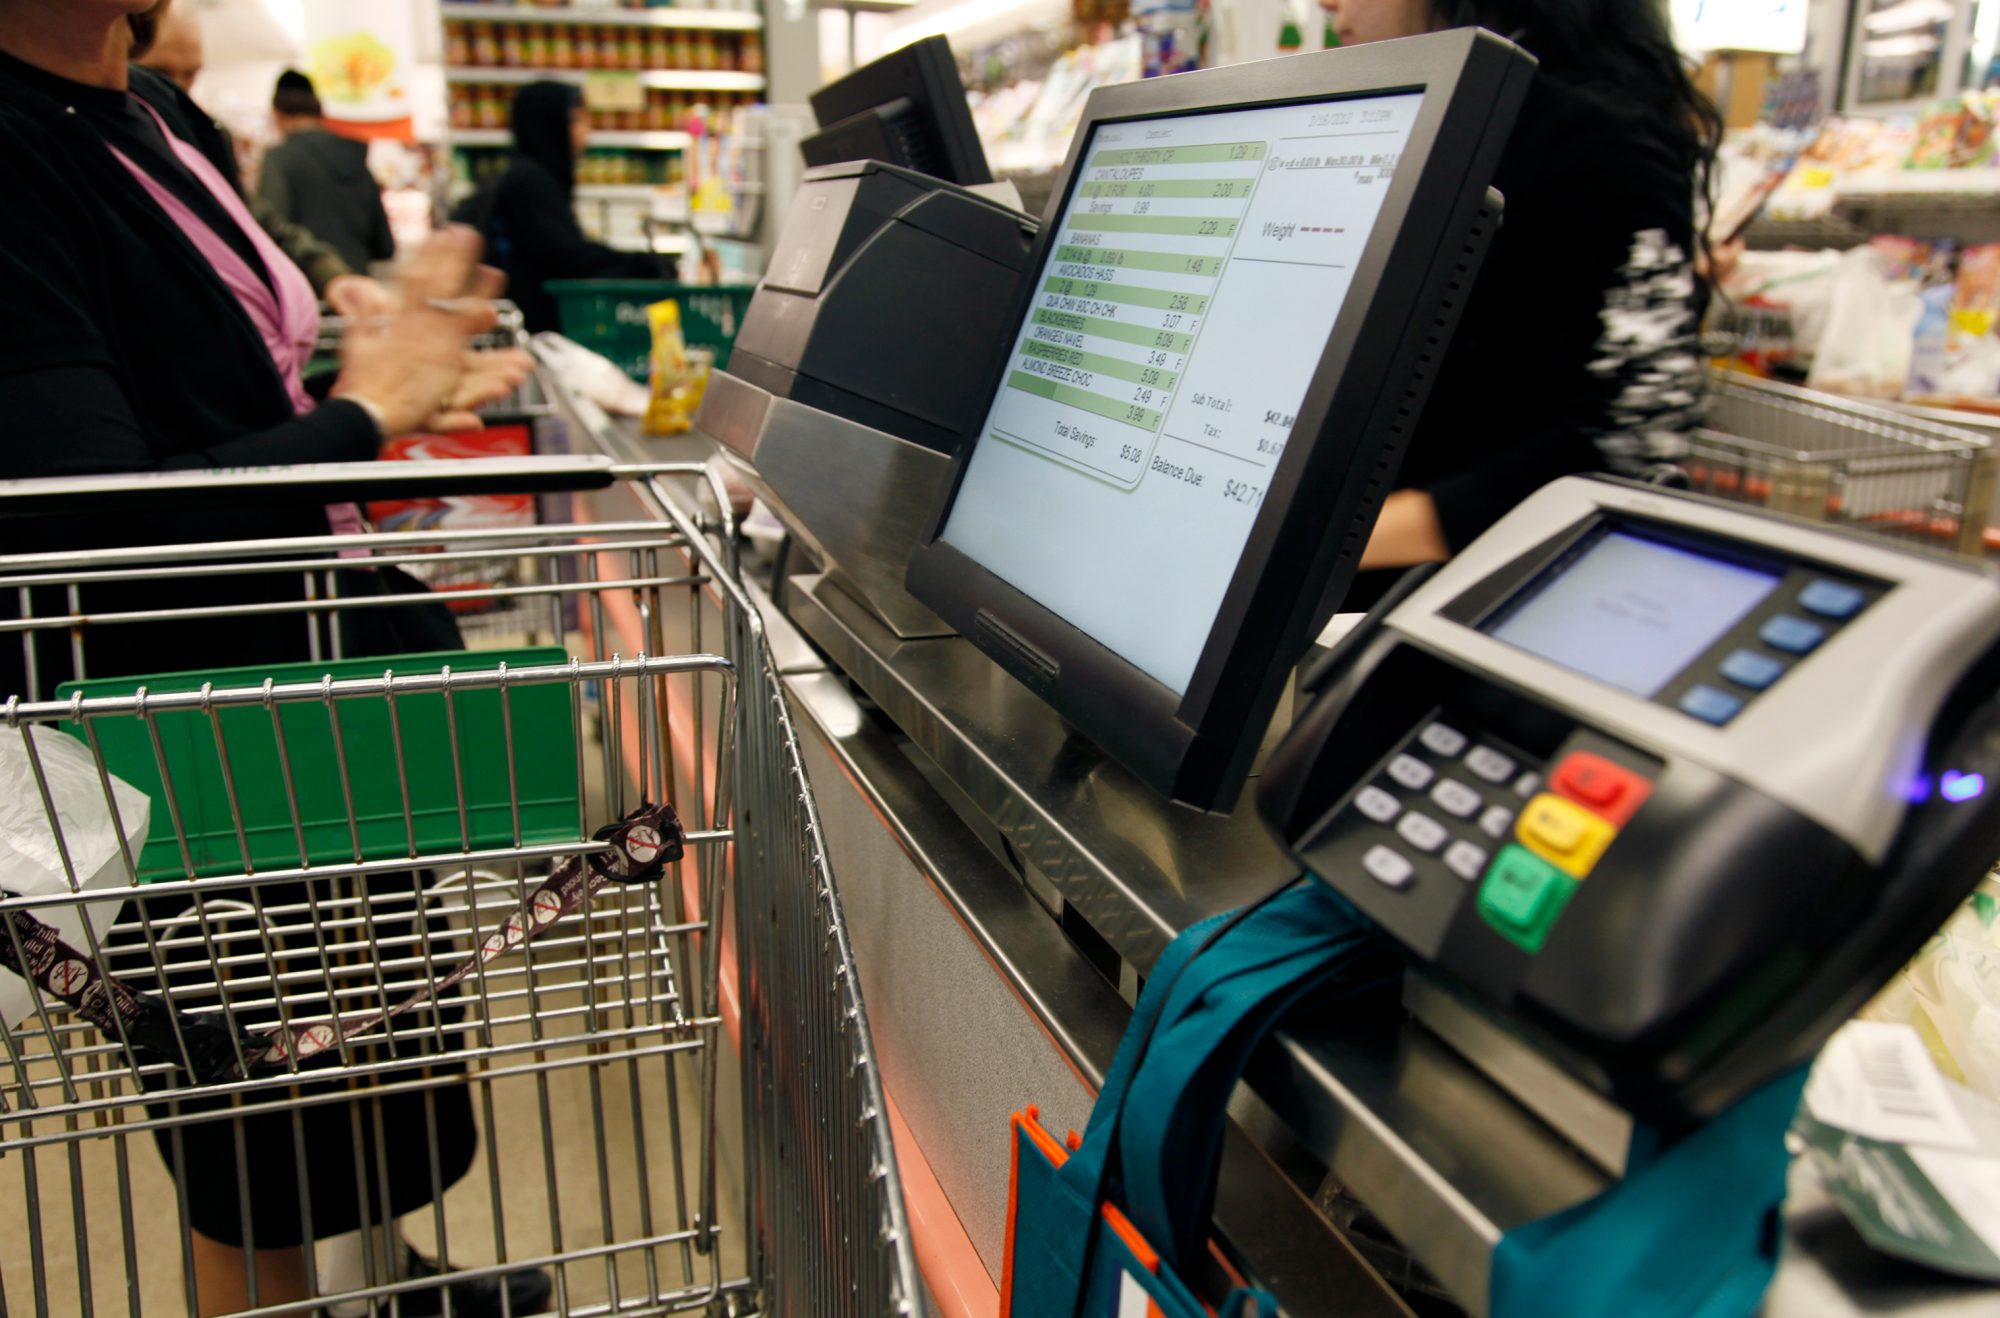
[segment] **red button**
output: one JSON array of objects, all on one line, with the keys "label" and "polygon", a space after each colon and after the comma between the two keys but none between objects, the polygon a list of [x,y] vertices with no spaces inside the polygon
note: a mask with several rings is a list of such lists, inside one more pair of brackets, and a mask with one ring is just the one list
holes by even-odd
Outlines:
[{"label": "red button", "polygon": [[1592,753],[1579,751],[1571,754],[1550,774],[1550,788],[1558,794],[1582,805],[1621,828],[1637,811],[1651,793],[1652,783],[1645,777]]}]

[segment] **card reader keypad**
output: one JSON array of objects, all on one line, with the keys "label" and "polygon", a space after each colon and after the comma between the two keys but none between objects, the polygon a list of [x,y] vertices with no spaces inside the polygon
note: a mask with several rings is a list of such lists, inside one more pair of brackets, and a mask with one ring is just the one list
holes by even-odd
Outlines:
[{"label": "card reader keypad", "polygon": [[1539,951],[1577,890],[1651,795],[1655,774],[1634,766],[1649,763],[1586,733],[1573,734],[1546,763],[1503,739],[1481,733],[1471,720],[1444,715],[1424,720],[1392,751],[1331,821],[1319,854],[1334,846],[1369,877],[1382,902],[1424,910],[1440,930],[1468,900],[1490,932],[1532,955]]}]

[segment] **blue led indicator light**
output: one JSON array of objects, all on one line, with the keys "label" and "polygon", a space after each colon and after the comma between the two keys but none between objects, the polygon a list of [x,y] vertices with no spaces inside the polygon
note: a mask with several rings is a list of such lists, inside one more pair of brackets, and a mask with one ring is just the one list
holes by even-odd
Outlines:
[{"label": "blue led indicator light", "polygon": [[1940,778],[1940,794],[1947,800],[1954,802],[1963,802],[1971,800],[1983,794],[1985,787],[1983,775],[1975,772],[1967,774],[1947,770]]}]

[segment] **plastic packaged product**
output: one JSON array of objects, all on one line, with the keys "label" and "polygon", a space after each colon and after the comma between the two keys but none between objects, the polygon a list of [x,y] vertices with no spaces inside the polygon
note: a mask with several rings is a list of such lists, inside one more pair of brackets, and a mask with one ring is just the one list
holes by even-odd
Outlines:
[{"label": "plastic packaged product", "polygon": [[1949,285],[1926,288],[1920,296],[1922,311],[1913,336],[1912,362],[1905,395],[1912,398],[1939,395],[1944,391],[1950,323],[1950,305],[1954,291]]},{"label": "plastic packaged product", "polygon": [[[36,727],[30,732],[61,833],[52,829],[25,743],[18,734],[0,740],[0,888],[19,896],[53,896],[72,892],[65,854],[81,892],[132,886],[135,879],[124,857],[142,853],[149,828],[151,803],[146,794],[115,777],[109,778],[110,803],[93,755],[83,743],[52,728]],[[62,904],[32,909],[33,917],[54,928],[68,946],[88,953],[107,931],[122,904],[117,901]],[[0,971],[0,1022],[11,1028],[34,1013],[35,991],[23,977]],[[65,1010],[49,1003],[50,1011]]]},{"label": "plastic packaged product", "polygon": [[702,399],[713,354],[688,348],[682,332],[679,302],[670,299],[648,305],[647,316],[653,339],[650,368],[651,394],[643,429],[649,434],[668,435],[687,432]]}]

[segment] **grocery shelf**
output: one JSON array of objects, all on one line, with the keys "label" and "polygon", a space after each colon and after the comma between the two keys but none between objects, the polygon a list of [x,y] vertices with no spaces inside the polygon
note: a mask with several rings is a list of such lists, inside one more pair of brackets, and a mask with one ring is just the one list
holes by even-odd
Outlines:
[{"label": "grocery shelf", "polygon": [[439,6],[442,19],[498,23],[571,23],[601,26],[624,26],[735,31],[757,31],[765,27],[761,14],[754,12],[672,8],[621,9],[572,6],[510,5],[446,2]]},{"label": "grocery shelf", "polygon": [[573,192],[577,198],[606,201],[632,201],[651,202],[661,188],[675,186],[667,184],[577,184]]},{"label": "grocery shelf", "polygon": [[1911,170],[1869,175],[1848,180],[1837,186],[1838,203],[1853,207],[1885,207],[1932,209],[1969,208],[1986,209],[2000,202],[2000,169],[1985,168],[1957,170]]},{"label": "grocery shelf", "polygon": [[723,92],[762,92],[767,86],[764,75],[721,70],[659,70],[636,72],[621,70],[588,71],[550,69],[453,67],[446,70],[446,82],[457,84],[525,84],[541,81],[564,81],[583,86],[592,76],[602,73],[624,73],[637,80],[642,87],[658,89]]},{"label": "grocery shelf", "polygon": [[[617,130],[593,130],[588,143],[591,149],[684,150],[693,144],[693,136],[687,132],[664,130],[639,131]],[[511,135],[506,129],[452,129],[448,135],[452,146],[469,148],[488,147],[509,147],[512,143]]]}]

